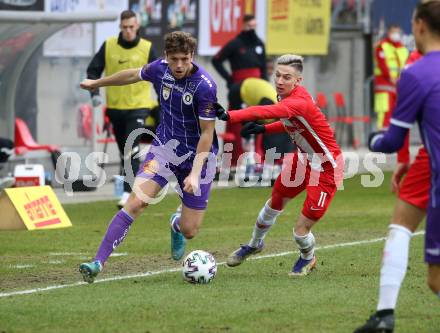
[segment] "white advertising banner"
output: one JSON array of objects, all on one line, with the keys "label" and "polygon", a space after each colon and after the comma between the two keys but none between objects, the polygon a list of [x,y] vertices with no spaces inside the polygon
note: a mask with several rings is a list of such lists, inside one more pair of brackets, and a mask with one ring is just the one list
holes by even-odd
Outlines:
[{"label": "white advertising banner", "polygon": [[[112,22],[101,22],[96,24],[95,35],[93,35],[93,23],[73,24],[60,31],[55,34],[44,43],[43,51],[45,56],[63,57],[80,56],[88,57],[93,55],[99,48],[106,38],[119,34],[119,21]],[[61,13],[74,12],[76,13],[85,12],[113,11],[120,12],[128,8],[128,0],[46,0],[45,9],[46,12],[63,12]]]}]

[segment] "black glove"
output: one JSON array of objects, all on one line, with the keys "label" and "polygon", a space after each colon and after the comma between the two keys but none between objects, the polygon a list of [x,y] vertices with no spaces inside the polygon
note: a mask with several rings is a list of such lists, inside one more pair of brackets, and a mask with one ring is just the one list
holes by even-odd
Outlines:
[{"label": "black glove", "polygon": [[218,103],[214,103],[214,106],[213,104],[215,111],[216,117],[220,120],[224,121],[228,121],[230,118],[230,117],[227,111]]},{"label": "black glove", "polygon": [[265,131],[266,130],[264,125],[261,125],[254,122],[247,122],[242,128],[240,132],[241,136],[244,138],[249,138],[251,134],[255,134],[264,133]]},{"label": "black glove", "polygon": [[375,151],[374,148],[373,146],[372,148],[373,139],[374,141],[377,136],[383,136],[385,132],[386,131],[381,130],[379,131],[371,132],[368,139],[368,147],[370,151]]}]

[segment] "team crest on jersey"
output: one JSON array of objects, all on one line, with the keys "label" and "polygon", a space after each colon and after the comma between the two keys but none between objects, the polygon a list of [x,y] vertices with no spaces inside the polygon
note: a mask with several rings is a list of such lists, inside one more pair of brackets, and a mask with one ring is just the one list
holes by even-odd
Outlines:
[{"label": "team crest on jersey", "polygon": [[191,104],[193,100],[193,95],[191,93],[187,92],[185,94],[184,92],[182,99],[183,97],[183,100],[184,104],[188,105],[192,105]]},{"label": "team crest on jersey", "polygon": [[162,90],[162,98],[163,96],[164,100],[168,100],[169,96],[170,96],[170,92],[171,92],[170,88],[166,87],[163,87]]},{"label": "team crest on jersey", "polygon": [[149,160],[149,161],[145,163],[143,167],[143,171],[145,174],[149,174],[152,175],[157,173],[159,169],[159,163],[155,160]]}]

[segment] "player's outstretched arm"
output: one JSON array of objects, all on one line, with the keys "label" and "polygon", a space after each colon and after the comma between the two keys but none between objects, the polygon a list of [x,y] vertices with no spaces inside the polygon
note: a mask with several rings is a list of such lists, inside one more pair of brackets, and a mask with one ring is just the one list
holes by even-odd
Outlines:
[{"label": "player's outstretched arm", "polygon": [[278,104],[268,105],[253,106],[243,109],[239,110],[235,110],[228,112],[229,118],[230,116],[229,122],[235,123],[239,122],[254,121],[268,119],[272,119],[287,118],[291,116],[288,106],[282,103],[276,103]]},{"label": "player's outstretched arm", "polygon": [[374,152],[392,153],[396,152],[403,146],[406,135],[407,135],[408,129],[391,124],[387,131],[379,131],[371,133],[369,137],[369,149]]},{"label": "player's outstretched arm", "polygon": [[139,75],[140,68],[135,69],[129,69],[121,71],[107,77],[102,78],[94,80],[86,79],[80,83],[80,87],[83,89],[92,91],[98,88],[108,86],[119,86],[131,84],[142,80]]}]

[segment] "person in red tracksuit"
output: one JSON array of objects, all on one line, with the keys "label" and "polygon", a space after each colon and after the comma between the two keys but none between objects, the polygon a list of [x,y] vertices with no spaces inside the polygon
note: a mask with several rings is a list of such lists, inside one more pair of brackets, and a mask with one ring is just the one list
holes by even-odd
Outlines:
[{"label": "person in red tracksuit", "polygon": [[274,133],[287,132],[298,148],[297,152],[285,158],[282,171],[275,183],[271,196],[258,215],[251,240],[248,244],[242,246],[228,257],[227,266],[236,266],[242,263],[248,256],[260,252],[264,245],[263,240],[266,234],[283,210],[288,201],[296,197],[306,189],[307,194],[302,211],[296,222],[293,232],[294,239],[300,251],[300,256],[294,265],[289,275],[293,276],[306,275],[315,267],[316,259],[314,252],[315,248],[315,239],[311,231],[312,226],[323,216],[336,192],[338,184],[342,181],[343,173],[343,159],[341,150],[336,141],[332,130],[325,117],[317,107],[307,90],[300,84],[302,80],[303,58],[296,55],[287,54],[280,57],[276,60],[275,77],[275,84],[280,100],[277,104],[250,107],[240,110],[227,112],[219,109],[217,113],[218,118],[233,123],[277,118],[281,120],[263,126],[253,122],[244,125],[241,133],[243,135],[262,133]]}]

